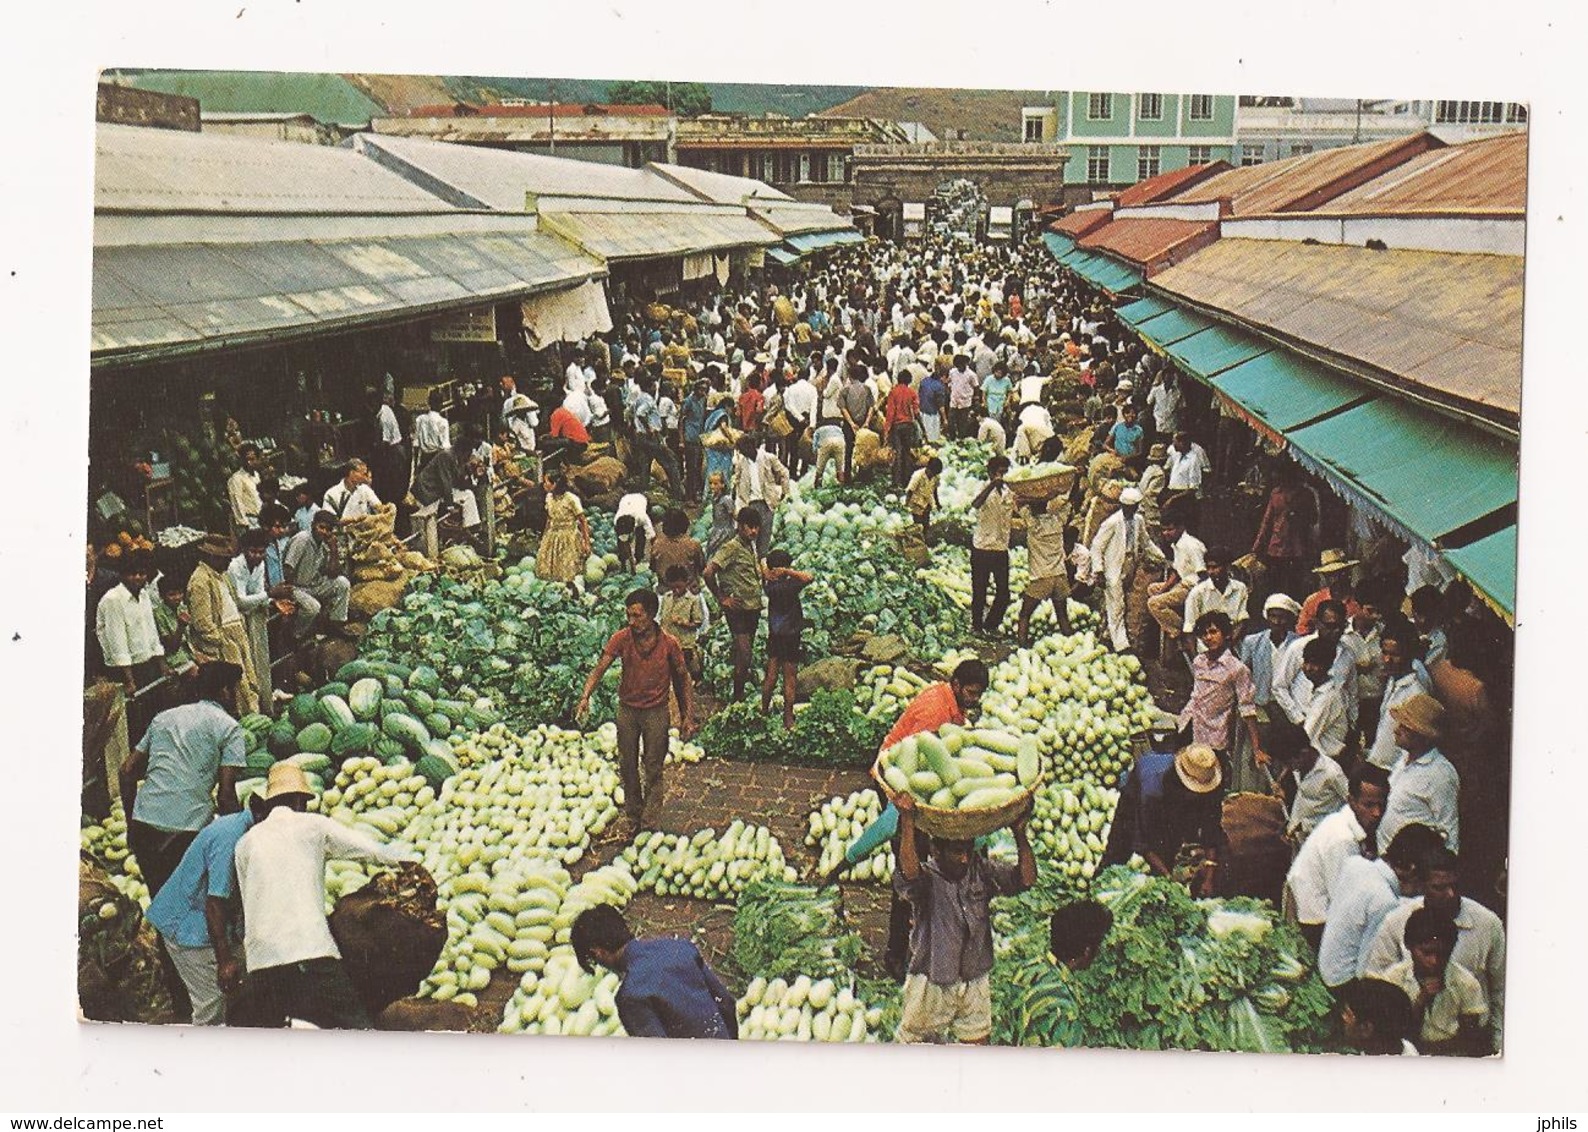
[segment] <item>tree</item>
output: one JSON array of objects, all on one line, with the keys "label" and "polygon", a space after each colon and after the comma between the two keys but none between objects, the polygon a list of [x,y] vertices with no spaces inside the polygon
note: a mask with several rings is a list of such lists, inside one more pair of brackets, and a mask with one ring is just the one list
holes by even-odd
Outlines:
[{"label": "tree", "polygon": [[671,107],[674,113],[686,117],[709,113],[712,101],[710,90],[702,83],[673,83],[669,89],[668,84],[660,81],[641,80],[637,81],[614,81],[607,85],[607,101],[613,104],[654,104]]}]

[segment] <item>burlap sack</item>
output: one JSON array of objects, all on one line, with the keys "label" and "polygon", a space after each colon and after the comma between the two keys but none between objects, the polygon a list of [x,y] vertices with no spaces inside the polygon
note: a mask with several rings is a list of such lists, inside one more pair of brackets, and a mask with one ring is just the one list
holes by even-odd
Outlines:
[{"label": "burlap sack", "polygon": [[613,457],[603,456],[568,471],[570,484],[584,497],[603,495],[613,491],[627,477],[627,469],[621,461]]},{"label": "burlap sack", "polygon": [[373,580],[356,583],[352,588],[349,599],[349,612],[352,617],[362,620],[368,620],[381,610],[391,608],[400,603],[405,590],[404,574],[399,568],[396,580]]},{"label": "burlap sack", "polygon": [[1286,817],[1283,804],[1271,795],[1255,793],[1236,793],[1226,797],[1223,802],[1222,826],[1232,851],[1243,852],[1283,839]]},{"label": "burlap sack", "polygon": [[408,997],[394,1001],[374,1018],[374,1028],[378,1030],[408,1032],[464,1032],[471,1029],[476,1011],[456,1002]]},{"label": "burlap sack", "polygon": [[884,450],[879,435],[871,429],[863,428],[856,431],[853,456],[853,463],[856,468],[867,468],[877,465],[886,466],[891,459],[891,450]]},{"label": "burlap sack", "polygon": [[79,1006],[84,1017],[98,1021],[127,1022],[171,1022],[172,1006],[164,975],[158,938],[133,901],[121,896],[102,869],[87,861],[79,862],[78,981]]},{"label": "burlap sack", "polygon": [[800,669],[797,674],[797,695],[807,698],[817,690],[842,690],[854,687],[860,665],[858,660],[835,656],[822,659]]},{"label": "burlap sack", "polygon": [[431,875],[419,864],[407,863],[395,870],[378,874],[361,889],[339,899],[329,918],[330,929],[342,956],[345,969],[371,1015],[378,1016],[394,1001],[414,995],[441,953],[447,937],[446,918],[437,906],[437,891]]}]

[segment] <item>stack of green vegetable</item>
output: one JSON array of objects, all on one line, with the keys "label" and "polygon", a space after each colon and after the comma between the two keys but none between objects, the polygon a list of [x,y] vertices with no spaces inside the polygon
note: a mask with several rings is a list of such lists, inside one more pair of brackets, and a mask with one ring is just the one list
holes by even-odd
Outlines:
[{"label": "stack of green vegetable", "polygon": [[[876,790],[865,789],[843,796],[831,798],[810,815],[806,844],[818,849],[819,857],[817,872],[823,875],[840,864],[848,847],[882,813],[882,802]],[[892,879],[895,863],[890,844],[883,842],[845,872],[845,880],[856,882],[876,880],[887,884]]]},{"label": "stack of green vegetable", "polygon": [[780,716],[760,711],[758,702],[743,702],[723,707],[704,724],[697,743],[713,756],[743,761],[774,762],[813,766],[863,767],[869,764],[893,720],[866,716],[857,709],[855,692],[817,690],[808,704],[796,705],[796,726],[786,731]]},{"label": "stack of green vegetable", "polygon": [[789,881],[779,876],[765,875],[747,883],[739,895],[734,920],[734,938],[730,958],[734,969],[747,981],[779,977],[791,980],[802,974],[815,978],[830,977],[845,983],[867,951],[859,935],[845,924],[837,889],[821,889]]},{"label": "stack of green vegetable", "polygon": [[927,686],[927,680],[906,668],[883,664],[875,666],[859,674],[854,691],[855,701],[868,717],[892,724],[919,692]]},{"label": "stack of green vegetable", "polygon": [[1062,972],[1047,959],[1046,910],[1022,908],[1019,917],[999,917],[1008,942],[995,971],[995,1042],[1012,1044],[1262,1052],[1313,1051],[1327,1047],[1331,995],[1302,959],[1308,952],[1294,927],[1282,921],[1271,906],[1247,899],[1194,901],[1181,884],[1115,866],[1099,876],[1091,894],[1112,910],[1115,922],[1096,961],[1082,972]]},{"label": "stack of green vegetable", "polygon": [[651,831],[641,832],[619,858],[638,879],[638,888],[664,896],[686,896],[717,901],[734,899],[747,883],[764,876],[780,877],[792,883],[797,877],[796,869],[786,863],[780,844],[767,827],[734,820],[720,837],[713,828],[703,829],[690,836]]},{"label": "stack of green vegetable", "polygon": [[1098,787],[1089,780],[1070,783],[1047,782],[1037,793],[1030,828],[1033,846],[1039,856],[1074,882],[1090,880],[1101,862],[1118,796],[1118,791]]},{"label": "stack of green vegetable", "polygon": [[884,1020],[882,1007],[871,1007],[856,997],[853,984],[838,985],[832,978],[813,979],[801,973],[790,982],[781,977],[753,979],[737,1004],[741,1040],[769,1040],[861,1043],[881,1040],[877,1032]]},{"label": "stack of green vegetable", "polygon": [[[972,599],[968,549],[961,546],[944,545],[934,548],[932,563],[919,571],[924,580],[937,587],[959,608],[968,610]],[[1024,592],[1029,580],[1027,548],[1018,545],[1010,550],[1010,591],[1017,596]],[[1093,630],[1101,623],[1097,613],[1086,604],[1070,599],[1066,607],[1072,628],[1077,631]],[[1051,632],[1057,624],[1051,601],[1043,601],[1032,614],[1031,623],[1036,634]]]},{"label": "stack of green vegetable", "polygon": [[1033,791],[1042,778],[1042,765],[1036,737],[987,728],[970,731],[953,724],[945,724],[936,731],[910,735],[881,753],[878,765],[884,782],[896,794],[910,794],[923,804],[936,809],[965,812],[1000,808]]}]

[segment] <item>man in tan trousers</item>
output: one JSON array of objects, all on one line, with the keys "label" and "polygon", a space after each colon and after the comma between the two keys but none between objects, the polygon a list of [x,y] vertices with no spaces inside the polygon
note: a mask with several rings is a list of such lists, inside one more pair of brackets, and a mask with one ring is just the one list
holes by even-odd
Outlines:
[{"label": "man in tan trousers", "polygon": [[240,715],[259,711],[258,686],[245,620],[237,605],[234,588],[228,573],[230,564],[237,551],[234,540],[228,535],[211,533],[199,545],[200,560],[189,580],[186,595],[190,618],[188,642],[189,650],[198,664],[223,660],[239,666],[244,674],[238,688],[237,710]]}]

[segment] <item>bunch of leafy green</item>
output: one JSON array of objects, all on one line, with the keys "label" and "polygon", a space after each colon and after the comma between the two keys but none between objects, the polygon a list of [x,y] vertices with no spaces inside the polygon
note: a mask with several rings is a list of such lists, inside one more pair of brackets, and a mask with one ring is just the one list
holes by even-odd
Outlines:
[{"label": "bunch of leafy green", "polygon": [[1293,927],[1280,921],[1271,906],[1248,899],[1195,901],[1180,883],[1115,866],[1098,876],[1091,894],[1113,911],[1115,922],[1094,964],[1079,973],[1059,969],[1047,956],[1043,919],[1017,918],[1018,937],[1003,942],[994,979],[1001,991],[995,1006],[995,1040],[1009,1044],[1262,1052],[1311,1051],[1328,1047],[1331,997],[1303,958],[1309,952]]},{"label": "bunch of leafy green", "polygon": [[748,883],[740,895],[734,919],[734,940],[729,958],[744,982],[755,976],[790,979],[803,974],[815,979],[829,976],[844,982],[867,953],[861,937],[844,923],[837,888],[820,889],[761,877]]},{"label": "bunch of leafy green", "polygon": [[865,766],[871,763],[890,724],[869,718],[859,711],[852,691],[818,690],[797,716],[793,730],[784,729],[780,714],[763,713],[756,702],[729,703],[710,718],[701,730],[698,741],[709,755],[740,761],[785,763],[813,766]]}]

